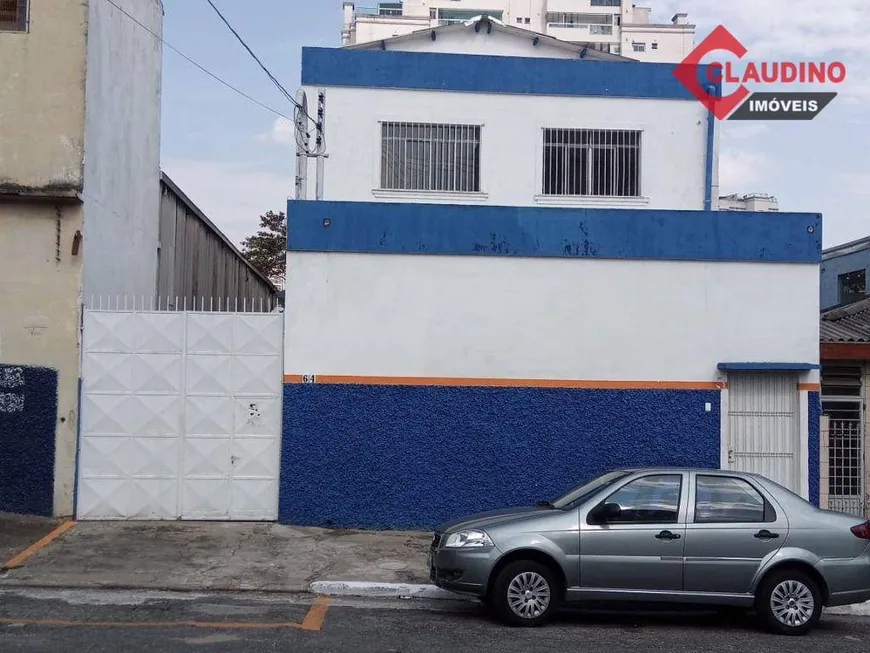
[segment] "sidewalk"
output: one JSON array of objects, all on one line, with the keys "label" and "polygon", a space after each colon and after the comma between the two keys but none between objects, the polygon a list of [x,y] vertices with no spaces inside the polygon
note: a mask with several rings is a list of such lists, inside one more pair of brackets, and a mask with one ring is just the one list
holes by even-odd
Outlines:
[{"label": "sidewalk", "polygon": [[[102,589],[199,592],[218,591],[250,591],[280,593],[312,592],[332,595],[383,598],[461,599],[427,584],[426,554],[432,534],[419,532],[372,532],[296,527],[261,523],[157,522],[79,522],[46,544],[46,535],[69,526],[53,520],[0,515],[0,568],[15,560],[15,566],[0,573],[0,589],[16,588]],[[831,613],[870,617],[870,603],[825,611]]]},{"label": "sidewalk", "polygon": [[[366,532],[295,527],[258,523],[144,522],[79,522],[59,537],[35,551],[27,559],[0,575],[0,588],[12,586],[95,589],[104,588],[185,591],[215,591],[309,592],[312,583],[327,581],[414,584],[427,584],[426,551],[432,534],[407,532]],[[15,522],[8,516],[0,520],[0,567],[57,525],[46,520],[36,520],[30,530],[6,528]]]}]

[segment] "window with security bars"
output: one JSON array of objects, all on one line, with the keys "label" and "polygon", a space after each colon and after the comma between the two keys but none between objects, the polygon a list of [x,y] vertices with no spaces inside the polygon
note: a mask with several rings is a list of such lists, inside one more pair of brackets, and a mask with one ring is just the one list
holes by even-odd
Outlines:
[{"label": "window with security bars", "polygon": [[28,18],[28,8],[29,0],[0,0],[0,31],[17,31],[22,32],[27,30]]},{"label": "window with security bars", "polygon": [[543,195],[553,196],[606,197],[639,197],[641,192],[641,132],[624,130],[574,129],[549,129],[544,129],[543,168]]},{"label": "window with security bars", "polygon": [[382,126],[381,189],[386,190],[438,191],[447,192],[479,192],[481,188],[480,177],[480,154],[481,126],[472,125],[384,122]]}]

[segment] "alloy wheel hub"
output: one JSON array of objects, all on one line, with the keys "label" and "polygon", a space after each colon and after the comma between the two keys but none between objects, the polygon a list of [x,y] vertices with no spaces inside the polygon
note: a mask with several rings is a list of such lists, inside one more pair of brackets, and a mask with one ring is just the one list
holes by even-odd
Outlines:
[{"label": "alloy wheel hub", "polygon": [[544,577],[534,572],[525,572],[516,576],[508,586],[507,596],[510,609],[518,616],[524,619],[533,619],[542,615],[549,607],[551,596],[549,585]]},{"label": "alloy wheel hub", "polygon": [[815,609],[815,600],[811,591],[806,585],[801,582],[792,580],[783,582],[776,586],[771,595],[770,602],[770,607],[774,616],[781,624],[791,627],[799,627],[804,625],[811,619]]}]

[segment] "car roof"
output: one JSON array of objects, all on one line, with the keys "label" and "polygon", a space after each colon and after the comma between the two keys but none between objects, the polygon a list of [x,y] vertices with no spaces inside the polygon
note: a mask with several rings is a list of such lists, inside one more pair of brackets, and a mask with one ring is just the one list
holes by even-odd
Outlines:
[{"label": "car roof", "polygon": [[726,475],[731,476],[754,477],[758,476],[757,474],[733,470],[727,470],[706,468],[684,467],[642,467],[638,468],[627,468],[620,470],[615,470],[629,474],[665,472],[674,473],[695,472],[710,475]]}]

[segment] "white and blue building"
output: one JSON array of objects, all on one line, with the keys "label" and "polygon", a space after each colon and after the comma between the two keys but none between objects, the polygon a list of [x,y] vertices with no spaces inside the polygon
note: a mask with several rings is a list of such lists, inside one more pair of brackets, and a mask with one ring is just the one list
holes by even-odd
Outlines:
[{"label": "white and blue building", "polygon": [[299,524],[397,528],[427,527],[464,513],[545,499],[599,471],[625,466],[678,465],[758,471],[817,502],[819,493],[819,275],[822,223],[817,213],[718,212],[717,123],[674,77],[672,65],[594,59],[531,34],[519,35],[484,19],[351,49],[304,49],[301,79],[310,97],[324,90],[327,100],[324,198],[289,201],[280,520]]}]

